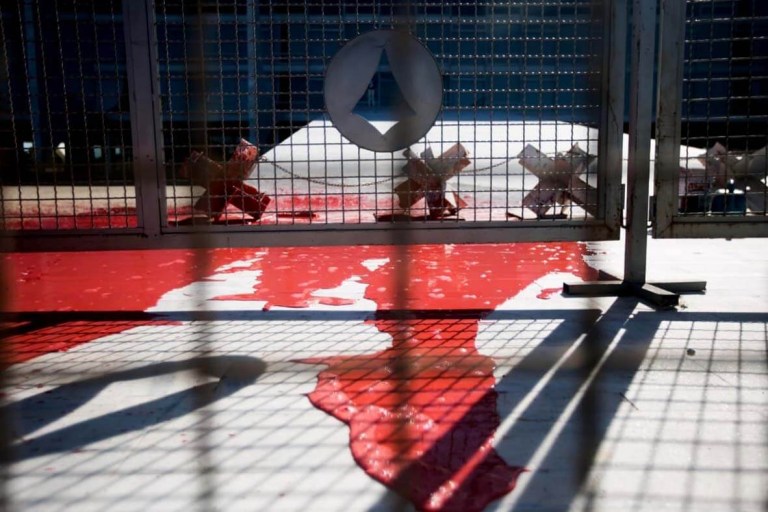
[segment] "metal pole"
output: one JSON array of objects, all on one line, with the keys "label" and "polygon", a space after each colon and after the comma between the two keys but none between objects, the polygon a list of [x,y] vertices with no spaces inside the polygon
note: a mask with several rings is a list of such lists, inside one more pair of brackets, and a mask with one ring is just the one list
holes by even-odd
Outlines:
[{"label": "metal pole", "polygon": [[621,189],[621,180],[625,87],[626,51],[627,0],[602,0],[600,17],[604,27],[603,32],[601,72],[602,81],[601,92],[601,102],[598,148],[598,189],[604,191],[604,196],[599,205],[599,217],[604,219],[611,230],[619,231],[622,219],[623,203]]},{"label": "metal pole", "polygon": [[661,0],[658,61],[658,107],[656,123],[656,137],[655,188],[654,236],[657,236],[668,228],[672,222],[674,213],[678,211],[678,186],[680,163],[681,129],[685,32],[685,20],[686,4],[678,0]]},{"label": "metal pole", "polygon": [[[27,72],[27,82],[30,110],[30,117],[33,142],[32,154],[34,158],[35,173],[43,158],[43,147],[53,145],[52,141],[43,140],[42,117],[39,89],[41,79],[38,70],[38,54],[36,42],[38,38],[44,43],[38,36],[35,29],[36,25],[33,2],[29,0],[25,0],[23,10],[23,28],[25,51],[24,56],[26,60]],[[51,127],[47,130],[50,134]]]},{"label": "metal pole", "polygon": [[627,215],[625,247],[625,259],[624,282],[634,285],[643,285],[646,281],[646,265],[648,217],[649,207],[650,153],[651,128],[653,119],[654,61],[657,5],[655,0],[633,0],[632,31],[632,63],[630,83],[629,153],[628,164]]},{"label": "metal pole", "polygon": [[133,161],[137,200],[138,219],[146,237],[155,237],[161,234],[161,225],[165,208],[164,177],[161,164],[161,124],[155,20],[152,0],[123,1],[124,28],[126,47],[127,76],[132,136]]},{"label": "metal pole", "polygon": [[258,54],[257,41],[259,34],[257,23],[258,7],[255,0],[248,0],[246,21],[248,38],[247,47],[248,83],[248,100],[247,104],[248,112],[248,124],[249,141],[257,145],[259,144],[259,140],[257,128],[258,124],[257,109],[258,111],[258,101],[257,62]]},{"label": "metal pole", "polygon": [[[624,281],[613,278],[603,282],[564,285],[565,294],[590,296],[633,295],[656,307],[669,308],[679,305],[679,293],[701,293],[706,287],[706,282],[681,282],[647,283],[646,276],[651,154],[650,147],[654,108],[653,95],[655,80],[654,74],[657,9],[657,0],[633,0],[629,133],[627,189],[627,215],[625,239]],[[682,82],[681,70],[670,64],[673,76],[665,76],[659,80],[660,109],[656,135],[662,138],[661,157],[668,166],[664,171],[664,178],[669,179],[672,164],[679,165],[679,96],[676,92]],[[666,45],[660,49],[659,58],[663,61],[681,59],[683,39],[681,29],[684,24],[684,2],[680,0],[662,0],[669,25],[677,23],[677,27],[661,26]]]}]

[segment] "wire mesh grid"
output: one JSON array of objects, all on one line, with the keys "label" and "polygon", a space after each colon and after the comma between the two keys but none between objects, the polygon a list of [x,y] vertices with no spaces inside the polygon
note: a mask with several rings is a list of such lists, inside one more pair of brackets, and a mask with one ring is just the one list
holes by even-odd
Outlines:
[{"label": "wire mesh grid", "polygon": [[[298,510],[310,505],[318,509],[336,509],[341,502],[356,509],[392,510],[393,500],[353,465],[346,428],[311,407],[306,398],[317,385],[317,367],[298,361],[343,353],[360,382],[378,377],[371,363],[384,362],[386,356],[379,352],[378,358],[364,358],[389,345],[390,339],[363,322],[363,314],[355,320],[324,319],[321,312],[312,320],[283,317],[288,322],[231,320],[158,327],[139,327],[83,347],[57,361],[42,358],[17,368],[12,414],[31,439],[21,450],[10,501],[21,508],[33,503],[50,511],[71,507],[80,492],[95,493],[94,507],[107,507],[118,503],[129,509],[149,507],[165,501],[170,488],[178,506],[200,506],[198,492],[207,476],[215,481],[215,505],[228,509],[254,506],[262,510]],[[502,353],[519,361],[560,324],[560,319],[489,321],[493,334],[486,343],[496,356]],[[194,394],[209,392],[217,377],[195,378],[193,358],[200,357],[201,332],[207,333],[207,347],[217,355],[209,357],[217,371],[227,370],[227,380],[219,382],[204,410],[192,410]],[[201,415],[210,415],[213,427],[206,438],[215,449],[215,471],[206,476],[195,470],[195,445],[204,441],[193,434]],[[77,407],[92,411],[71,424],[49,423]],[[458,389],[448,409],[453,414],[462,404]],[[81,334],[91,334],[98,322],[81,322]],[[120,410],[113,411],[111,395],[120,393]],[[462,451],[462,440],[457,436],[454,451]],[[175,378],[164,383],[163,375],[176,373]],[[173,410],[163,405],[181,399]],[[429,385],[429,380],[418,381],[419,387]],[[67,463],[72,454],[80,455]]]},{"label": "wire mesh grid", "polygon": [[703,214],[738,216],[766,214],[768,163],[766,156],[768,125],[768,73],[768,9],[763,1],[736,2],[717,0],[689,0],[686,4],[686,20],[682,122],[683,165],[679,181],[680,211],[681,216],[699,216]]},{"label": "wire mesh grid", "polygon": [[80,2],[73,0],[26,0],[17,2],[4,2],[0,8],[0,149],[0,172],[2,228],[12,230],[120,228],[137,226],[131,160],[131,130],[128,110],[125,68],[125,50],[120,1]]},{"label": "wire mesh grid", "polygon": [[[155,2],[167,180],[173,193],[168,199],[168,224],[248,224],[359,223],[399,220],[481,221],[550,218],[584,220],[595,216],[598,201],[596,186],[597,119],[599,114],[601,35],[595,3],[575,0],[457,4],[433,2],[260,2],[206,1],[194,3],[166,0]],[[346,43],[363,33],[393,29],[406,30],[433,54],[443,78],[443,107],[432,129],[413,146],[410,160],[401,151],[384,153],[365,150],[343,138],[327,117],[323,90],[328,63]],[[393,123],[393,113],[403,96],[387,60],[383,58],[354,111],[384,133]],[[430,147],[436,156],[460,144],[459,156],[449,152],[444,158],[457,165],[453,179],[429,181],[405,166]],[[233,174],[226,170],[233,155],[240,164]],[[243,158],[243,146],[252,150]]]},{"label": "wire mesh grid", "polygon": [[[218,312],[221,319],[200,321],[179,313],[173,322],[150,324],[129,320],[136,326],[66,352],[41,357],[14,367],[7,375],[6,412],[21,442],[13,445],[15,459],[7,492],[10,509],[68,510],[73,506],[100,509],[185,508],[287,510],[319,509],[396,510],[397,499],[359,469],[352,457],[350,428],[311,406],[307,397],[315,399],[324,379],[316,363],[343,365],[337,379],[354,379],[360,392],[349,399],[373,403],[383,388],[368,389],[389,361],[392,340],[366,321],[366,312],[272,312],[255,319],[252,311]],[[530,507],[579,510],[656,510],[662,505],[674,510],[762,510],[766,466],[764,349],[767,335],[764,315],[732,314],[730,319],[697,314],[661,320],[653,312],[607,321],[596,336],[584,338],[596,316],[583,311],[499,312],[480,322],[476,346],[496,362],[494,400],[501,416],[494,447],[511,464],[524,465],[533,473],[496,507],[505,510]],[[476,361],[456,349],[448,359],[458,373],[445,413],[452,418],[464,403],[477,404]],[[91,319],[60,324],[58,334],[66,344],[70,335],[91,336],[108,324]],[[446,379],[445,373],[413,380],[413,407],[430,407],[418,398]],[[576,461],[590,443],[584,428],[592,429],[600,450],[586,478]],[[468,319],[422,318],[417,325],[428,331],[437,322],[461,336]],[[475,450],[475,441],[458,431],[451,440],[451,458],[461,458],[462,449]],[[597,346],[599,363],[582,372],[586,354]],[[593,416],[583,406],[590,392],[599,404]],[[469,410],[476,427],[482,430],[483,411]],[[209,450],[209,470],[201,470],[200,452]],[[439,403],[431,405],[430,413],[439,424]],[[423,363],[432,356],[427,349],[418,356]]]},{"label": "wire mesh grid", "polygon": [[760,391],[764,387],[767,374],[764,360],[767,324],[757,315],[706,315],[692,314],[678,320],[667,319],[660,322],[644,361],[624,398],[626,402],[623,412],[615,417],[606,437],[591,478],[601,482],[602,487],[613,487],[613,491],[601,493],[593,504],[599,509],[653,510],[678,502],[681,510],[764,510],[765,498],[762,488],[768,468],[766,462],[765,398]]}]

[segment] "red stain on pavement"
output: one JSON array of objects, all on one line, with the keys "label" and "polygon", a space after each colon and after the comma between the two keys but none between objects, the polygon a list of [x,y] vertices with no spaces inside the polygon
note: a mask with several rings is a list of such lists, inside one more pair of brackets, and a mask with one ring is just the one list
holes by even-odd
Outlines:
[{"label": "red stain on pavement", "polygon": [[83,229],[134,228],[138,226],[138,220],[135,208],[126,207],[110,208],[95,208],[91,210],[70,215],[62,214],[52,211],[45,211],[27,212],[25,216],[10,218],[3,218],[0,222],[3,229],[12,230],[33,230],[50,229],[54,230]]},{"label": "red stain on pavement", "polygon": [[562,291],[562,288],[558,287],[556,288],[544,288],[537,294],[537,298],[545,300],[549,299],[554,295]]},{"label": "red stain on pavement", "polygon": [[[392,347],[371,355],[333,357],[303,361],[328,366],[319,374],[317,388],[308,396],[314,405],[350,426],[350,448],[357,463],[371,476],[407,497],[420,510],[477,511],[513,489],[523,468],[509,465],[493,450],[492,439],[500,420],[497,412],[493,359],[478,353],[475,343],[480,318],[539,278],[553,272],[569,272],[589,280],[597,276],[583,261],[584,245],[574,243],[537,244],[440,246],[415,246],[403,254],[390,247],[328,248],[322,250],[301,248],[271,250],[254,266],[264,271],[253,293],[219,298],[230,300],[265,300],[268,306],[307,307],[328,298],[316,296],[317,290],[331,290],[351,278],[367,284],[365,297],[379,305],[372,325],[393,338]],[[407,287],[397,295],[395,258],[404,258],[408,271]]]},{"label": "red stain on pavement", "polygon": [[217,267],[252,255],[254,250],[240,249],[206,250],[202,256],[190,250],[75,252],[39,253],[13,253],[2,256],[8,291],[5,310],[12,312],[115,311],[143,311],[153,306],[164,293],[212,274]]},{"label": "red stain on pavement", "polygon": [[362,206],[360,194],[356,194],[332,195],[326,195],[322,194],[312,195],[292,195],[278,199],[278,210],[283,211],[296,211],[309,210],[318,212],[322,212],[326,210],[337,210],[354,211]]},{"label": "red stain on pavement", "polygon": [[[253,293],[217,297],[226,300],[266,300],[266,308],[277,306],[303,308],[316,304],[341,305],[355,302],[332,291],[351,279],[365,285],[364,297],[378,304],[371,324],[394,339],[391,347],[370,355],[329,357],[304,362],[327,365],[319,374],[317,388],[308,396],[315,406],[349,425],[351,451],[358,464],[371,476],[407,497],[419,510],[476,511],[513,489],[523,468],[507,464],[494,450],[491,442],[499,423],[492,359],[479,353],[475,345],[480,319],[545,274],[565,271],[590,280],[597,276],[583,261],[584,246],[576,243],[544,244],[414,246],[406,249],[382,247],[274,248],[254,259],[253,249],[211,250],[202,257],[186,250],[70,253],[13,254],[3,257],[11,281],[9,311],[142,311],[156,304],[162,294],[213,274],[220,266],[237,261],[247,261],[218,272],[262,271]],[[153,321],[86,322],[76,320],[27,330],[5,338],[6,346],[12,348],[8,362],[18,362],[46,352],[59,351]],[[407,286],[398,291],[398,262],[408,269]]]},{"label": "red stain on pavement", "polygon": [[449,318],[434,320],[375,320],[377,328],[392,335],[393,347],[372,355],[330,358],[308,361],[329,365],[319,374],[317,388],[308,396],[313,404],[350,426],[350,447],[355,460],[371,476],[409,498],[419,510],[480,511],[491,501],[511,491],[524,468],[508,465],[492,448],[492,439],[500,421],[496,407],[497,395],[494,389],[493,360],[478,353],[474,343],[478,328],[478,318]]},{"label": "red stain on pavement", "polygon": [[[227,225],[255,224],[262,225],[308,223],[318,219],[333,222],[375,222],[377,210],[392,211],[392,201],[385,197],[374,201],[363,198],[357,193],[330,195],[324,194],[306,195],[296,194],[291,190],[280,193],[272,200],[247,183],[235,184],[228,182],[218,181],[211,183],[210,195],[206,194],[201,199],[200,210],[189,206],[180,206],[168,209],[167,220],[172,225],[214,224]],[[0,217],[0,229],[16,231],[91,229],[116,229],[135,228],[139,226],[136,207],[94,207],[90,209],[66,214],[52,209],[32,210]],[[231,199],[230,204],[225,204],[225,196]],[[211,216],[205,215],[207,211],[213,212]]]},{"label": "red stain on pavement", "polygon": [[76,346],[113,334],[118,334],[132,328],[148,325],[165,325],[174,324],[178,322],[164,321],[113,321],[74,321],[59,323],[50,326],[38,328],[32,327],[29,332],[8,336],[3,341],[3,365],[20,363],[48,353],[66,351]]},{"label": "red stain on pavement", "polygon": [[[50,253],[12,253],[2,257],[7,290],[5,311],[12,313],[49,313],[72,312],[75,319],[77,312],[115,312],[118,319],[120,312],[141,312],[155,305],[160,297],[168,291],[187,285],[203,276],[211,275],[214,269],[226,263],[252,255],[252,250],[236,249],[209,250],[203,256],[187,250],[84,252]],[[75,320],[59,322],[53,325],[5,325],[10,334],[4,337],[2,360],[6,365],[26,361],[43,354],[64,351],[110,334],[116,334],[135,327],[146,325],[168,325],[166,320]]]}]

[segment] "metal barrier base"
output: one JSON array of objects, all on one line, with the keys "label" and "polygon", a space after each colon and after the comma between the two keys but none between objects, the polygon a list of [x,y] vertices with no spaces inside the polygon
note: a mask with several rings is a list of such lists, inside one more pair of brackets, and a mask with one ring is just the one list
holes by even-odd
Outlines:
[{"label": "metal barrier base", "polygon": [[618,279],[600,270],[598,281],[582,283],[564,283],[563,292],[567,295],[587,297],[608,296],[632,296],[638,298],[647,304],[657,309],[670,309],[679,306],[679,298],[681,294],[704,293],[706,289],[706,281],[643,283],[633,283]]}]

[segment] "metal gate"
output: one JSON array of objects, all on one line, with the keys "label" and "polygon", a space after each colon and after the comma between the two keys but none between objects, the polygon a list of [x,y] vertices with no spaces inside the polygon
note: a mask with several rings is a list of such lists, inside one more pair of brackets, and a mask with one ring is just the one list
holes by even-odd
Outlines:
[{"label": "metal gate", "polygon": [[745,237],[768,236],[768,213],[766,209],[768,166],[766,155],[768,135],[768,4],[762,1],[689,0],[685,2],[662,0],[661,6],[657,140],[655,216],[653,233],[655,237]]},{"label": "metal gate", "polygon": [[[2,8],[0,101],[4,102],[2,197],[4,239],[17,249],[229,245],[388,243],[407,226],[408,242],[462,242],[617,239],[622,219],[621,168],[625,60],[626,4],[623,0],[550,0],[464,3],[436,2],[264,2],[229,0],[108,2],[25,0]],[[358,37],[370,34],[409,38],[432,57],[440,76],[440,109],[427,132],[404,147],[370,150],[350,141],[354,133],[340,132],[341,123],[328,112],[329,65]],[[350,112],[383,134],[403,109],[418,118],[421,104],[408,99],[423,87],[387,54],[372,64],[352,57],[348,76],[361,66],[370,70],[359,96],[344,98]]]}]

